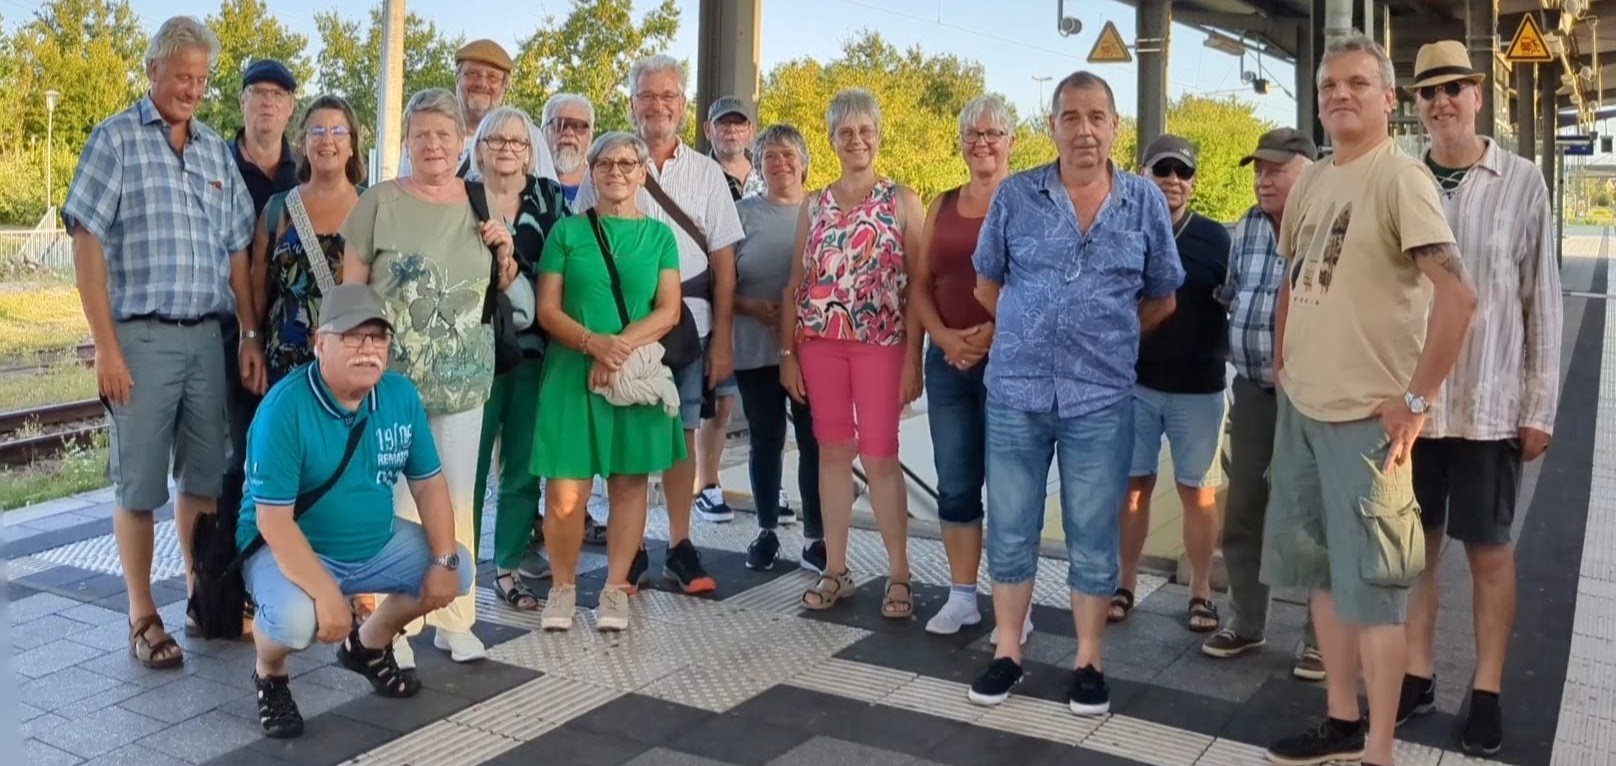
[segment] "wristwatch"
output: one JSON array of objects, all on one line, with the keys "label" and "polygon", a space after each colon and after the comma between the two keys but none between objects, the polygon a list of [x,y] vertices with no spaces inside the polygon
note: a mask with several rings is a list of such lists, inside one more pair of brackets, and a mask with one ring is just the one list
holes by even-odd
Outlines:
[{"label": "wristwatch", "polygon": [[1406,392],[1404,398],[1405,403],[1413,414],[1420,415],[1425,414],[1428,408],[1428,401],[1423,397],[1410,392]]},{"label": "wristwatch", "polygon": [[431,561],[432,564],[443,567],[451,571],[457,571],[460,560],[457,552],[435,557]]},{"label": "wristwatch", "polygon": [[244,330],[240,332],[240,339],[249,340],[258,339],[260,336],[260,332],[253,330]]}]

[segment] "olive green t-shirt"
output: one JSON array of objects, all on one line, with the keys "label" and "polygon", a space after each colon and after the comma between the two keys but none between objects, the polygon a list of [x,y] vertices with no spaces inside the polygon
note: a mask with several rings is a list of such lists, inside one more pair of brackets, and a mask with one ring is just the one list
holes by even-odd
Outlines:
[{"label": "olive green t-shirt", "polygon": [[1431,172],[1389,139],[1369,153],[1340,166],[1327,158],[1304,169],[1289,197],[1280,230],[1278,253],[1286,259],[1290,293],[1283,339],[1281,385],[1288,399],[1304,415],[1318,421],[1341,422],[1368,418],[1383,400],[1401,401],[1423,350],[1432,286],[1406,251],[1425,245],[1454,242]]},{"label": "olive green t-shirt", "polygon": [[491,274],[491,254],[480,238],[476,218],[467,201],[440,204],[424,201],[404,191],[395,181],[387,181],[365,190],[341,229],[346,243],[371,267],[369,283],[383,300],[394,329],[391,368],[407,376],[417,387],[426,410],[433,415],[461,412],[482,404],[488,397],[494,374],[493,329],[481,321],[485,297]]}]

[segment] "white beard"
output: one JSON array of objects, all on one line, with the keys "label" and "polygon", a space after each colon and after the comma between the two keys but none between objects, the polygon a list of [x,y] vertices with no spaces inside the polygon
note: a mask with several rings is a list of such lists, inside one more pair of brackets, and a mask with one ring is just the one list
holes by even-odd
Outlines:
[{"label": "white beard", "polygon": [[556,170],[561,174],[571,174],[581,169],[585,165],[586,156],[583,151],[573,147],[558,147],[553,153],[553,159]]}]

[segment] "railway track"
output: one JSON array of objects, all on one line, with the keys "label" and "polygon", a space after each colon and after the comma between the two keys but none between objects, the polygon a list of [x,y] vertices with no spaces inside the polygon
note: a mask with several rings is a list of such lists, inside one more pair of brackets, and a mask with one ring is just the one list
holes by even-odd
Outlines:
[{"label": "railway track", "polygon": [[93,342],[85,342],[72,347],[35,351],[0,368],[0,375],[31,373],[47,368],[58,363],[66,353],[71,353],[82,366],[93,367],[95,351]]},{"label": "railway track", "polygon": [[0,465],[19,466],[54,457],[73,445],[89,445],[105,427],[104,417],[105,411],[99,400],[91,399],[22,410],[0,413]]}]

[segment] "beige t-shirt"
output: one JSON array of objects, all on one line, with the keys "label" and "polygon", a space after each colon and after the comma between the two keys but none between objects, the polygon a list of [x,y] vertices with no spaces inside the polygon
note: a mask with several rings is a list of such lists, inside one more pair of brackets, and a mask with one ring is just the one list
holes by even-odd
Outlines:
[{"label": "beige t-shirt", "polygon": [[1406,252],[1418,246],[1454,242],[1430,171],[1388,139],[1380,147],[1341,166],[1328,159],[1309,166],[1298,179],[1286,205],[1277,250],[1286,259],[1290,293],[1282,354],[1281,385],[1288,398],[1301,414],[1318,421],[1341,422],[1368,418],[1384,399],[1401,400],[1413,375],[1425,340],[1432,286]]}]

